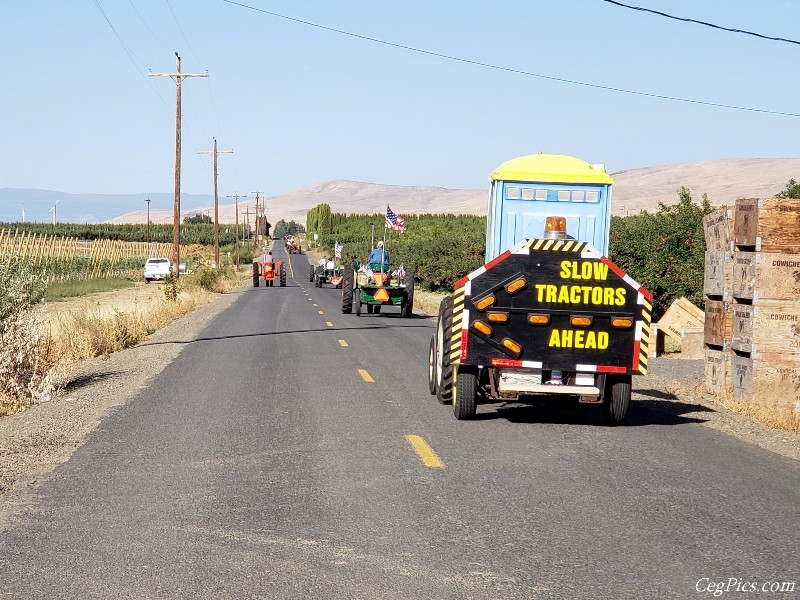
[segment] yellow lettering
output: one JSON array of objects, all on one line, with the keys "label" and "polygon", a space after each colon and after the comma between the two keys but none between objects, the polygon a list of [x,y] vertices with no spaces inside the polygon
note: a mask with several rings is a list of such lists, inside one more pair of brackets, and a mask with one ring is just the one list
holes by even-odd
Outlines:
[{"label": "yellow lettering", "polygon": [[626,299],[626,288],[617,288],[615,292],[616,296],[616,300],[615,304],[618,306],[624,306]]},{"label": "yellow lettering", "polygon": [[582,262],[581,265],[581,279],[587,279],[587,280],[592,278],[592,262]]},{"label": "yellow lettering", "polygon": [[560,265],[561,266],[560,277],[566,279],[571,278],[570,261],[562,261]]},{"label": "yellow lettering", "polygon": [[596,305],[601,305],[603,297],[603,288],[599,287],[593,287],[592,290],[592,303]]},{"label": "yellow lettering", "polygon": [[596,349],[596,337],[594,331],[588,331],[586,335],[586,339],[584,347],[587,349]]},{"label": "yellow lettering", "polygon": [[584,348],[584,340],[585,332],[581,330],[574,331],[574,348]]},{"label": "yellow lettering", "polygon": [[608,271],[608,265],[599,261],[593,263],[594,267],[594,279],[600,281],[604,281],[607,279]]},{"label": "yellow lettering", "polygon": [[609,306],[614,306],[614,296],[615,292],[614,288],[604,288],[604,295],[603,304]]},{"label": "yellow lettering", "polygon": [[546,298],[546,302],[551,303],[555,303],[556,301],[557,286],[553,285],[547,285]]},{"label": "yellow lettering", "polygon": [[571,303],[576,304],[581,304],[581,288],[578,286],[571,286],[570,291],[570,299]]},{"label": "yellow lettering", "polygon": [[573,332],[570,330],[563,330],[561,333],[561,339],[562,347],[567,348],[572,348]]},{"label": "yellow lettering", "polygon": [[565,303],[565,304],[570,302],[569,295],[569,290],[568,286],[562,286],[559,288],[558,301],[560,303]]},{"label": "yellow lettering", "polygon": [[560,342],[559,334],[559,330],[555,329],[551,333],[550,339],[548,343],[549,346],[558,348],[561,347]]},{"label": "yellow lettering", "polygon": [[609,336],[608,332],[600,331],[597,335],[597,345],[598,349],[602,349],[603,350],[608,348]]},{"label": "yellow lettering", "polygon": [[535,284],[535,287],[537,291],[537,302],[542,302],[544,297],[544,293],[546,288],[546,284]]}]

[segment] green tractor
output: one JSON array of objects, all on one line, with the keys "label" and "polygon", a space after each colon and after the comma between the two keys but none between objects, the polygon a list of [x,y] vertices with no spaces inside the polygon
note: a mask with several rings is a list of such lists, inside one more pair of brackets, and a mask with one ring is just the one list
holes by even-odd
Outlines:
[{"label": "green tractor", "polygon": [[340,289],[342,285],[343,268],[336,265],[333,260],[322,261],[316,266],[310,264],[309,277],[309,281],[314,283],[315,287],[323,287],[323,284],[327,283],[331,284],[334,288]]},{"label": "green tractor", "polygon": [[413,316],[414,285],[414,270],[406,270],[401,266],[396,270],[392,272],[382,269],[380,264],[373,264],[363,270],[357,261],[355,264],[345,266],[342,275],[342,292],[341,299],[342,313],[347,314],[354,312],[357,316],[361,315],[365,306],[367,314],[379,314],[383,306],[396,306],[400,308],[400,316],[408,318]]}]

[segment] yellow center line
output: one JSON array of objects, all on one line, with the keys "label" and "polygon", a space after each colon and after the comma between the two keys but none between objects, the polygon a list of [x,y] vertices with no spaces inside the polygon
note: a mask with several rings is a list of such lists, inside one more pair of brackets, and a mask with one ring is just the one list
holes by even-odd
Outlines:
[{"label": "yellow center line", "polygon": [[373,383],[375,381],[374,380],[371,376],[366,370],[362,369],[358,369],[358,371],[364,381],[367,382]]},{"label": "yellow center line", "polygon": [[319,306],[315,303],[313,304],[311,305],[315,307]]},{"label": "yellow center line", "polygon": [[321,309],[320,311],[319,309],[318,314],[323,315],[324,313]]},{"label": "yellow center line", "polygon": [[421,459],[424,465],[431,468],[444,468],[444,464],[435,452],[425,441],[421,436],[411,434],[404,436],[412,446]]},{"label": "yellow center line", "polygon": [[326,321],[326,325],[329,327],[333,327],[333,323],[329,321]]},{"label": "yellow center line", "polygon": [[308,300],[313,302],[313,299],[309,297]]},{"label": "yellow center line", "polygon": [[343,339],[339,339],[338,342],[342,347],[348,347],[348,343],[344,340]]},{"label": "yellow center line", "polygon": [[293,270],[291,259],[289,255],[287,255],[287,260],[292,278],[294,279],[295,276]]}]

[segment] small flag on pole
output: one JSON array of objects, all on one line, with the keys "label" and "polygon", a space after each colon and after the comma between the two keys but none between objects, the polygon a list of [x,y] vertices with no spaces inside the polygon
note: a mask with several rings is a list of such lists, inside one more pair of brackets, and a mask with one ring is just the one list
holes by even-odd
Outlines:
[{"label": "small flag on pole", "polygon": [[396,230],[400,232],[404,232],[406,230],[403,217],[394,213],[391,209],[387,203],[387,207],[385,219],[385,228]]},{"label": "small flag on pole", "polygon": [[334,252],[335,258],[342,258],[343,244],[340,244],[337,239],[334,248]]}]

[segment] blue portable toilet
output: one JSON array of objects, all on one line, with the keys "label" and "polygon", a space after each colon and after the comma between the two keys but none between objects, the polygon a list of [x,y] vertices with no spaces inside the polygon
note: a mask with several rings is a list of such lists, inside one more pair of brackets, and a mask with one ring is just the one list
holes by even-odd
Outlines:
[{"label": "blue portable toilet", "polygon": [[523,240],[543,237],[546,217],[551,216],[566,217],[568,237],[591,244],[604,255],[608,256],[612,178],[607,173],[603,165],[594,165],[576,158],[562,155],[536,154],[519,157],[505,162],[490,175],[491,187],[488,211],[486,249],[486,262],[490,261],[509,248]]}]

